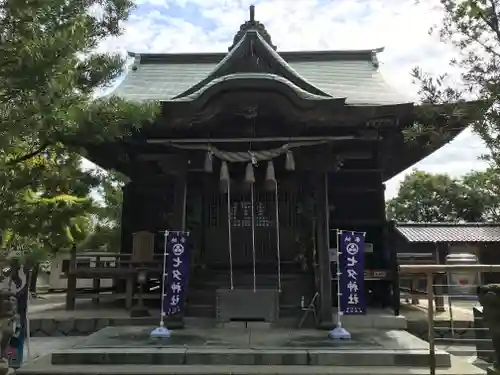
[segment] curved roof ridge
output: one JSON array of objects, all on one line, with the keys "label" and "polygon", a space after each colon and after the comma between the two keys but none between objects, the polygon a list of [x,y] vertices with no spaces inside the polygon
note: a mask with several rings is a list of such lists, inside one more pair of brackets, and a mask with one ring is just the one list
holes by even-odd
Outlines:
[{"label": "curved roof ridge", "polygon": [[283,59],[257,30],[252,29],[246,31],[237,43],[206,77],[188,89],[172,98],[173,100],[188,96],[198,91],[215,79],[233,73],[247,73],[251,72],[260,73],[271,73],[279,75],[293,83],[295,85],[311,94],[323,96],[330,99],[333,96],[315,86],[305,79],[296,71]]},{"label": "curved roof ridge", "polygon": [[281,75],[264,73],[253,72],[253,73],[245,72],[247,73],[233,73],[215,78],[202,87],[198,90],[188,95],[174,98],[168,101],[176,102],[177,101],[186,101],[202,95],[210,88],[222,82],[234,80],[260,79],[267,80],[273,80],[288,86],[291,89],[301,98],[313,100],[345,100],[345,98],[335,98],[328,96],[313,94],[296,85]]}]

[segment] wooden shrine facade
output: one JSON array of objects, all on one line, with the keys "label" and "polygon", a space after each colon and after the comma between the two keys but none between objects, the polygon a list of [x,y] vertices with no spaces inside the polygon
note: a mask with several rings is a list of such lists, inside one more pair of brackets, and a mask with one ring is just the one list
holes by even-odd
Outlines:
[{"label": "wooden shrine facade", "polygon": [[[163,233],[165,229],[191,231],[195,246],[191,258],[192,268],[186,314],[216,316],[215,294],[221,288],[279,290],[279,316],[299,314],[302,297],[307,301],[319,292],[320,320],[327,325],[332,321],[332,307],[335,303],[328,249],[335,247],[335,228],[366,232],[366,241],[373,244],[373,252],[366,255],[368,269],[372,271],[368,284],[368,303],[391,306],[398,310],[396,261],[387,242],[390,227],[385,218],[384,182],[435,150],[404,141],[403,130],[414,123],[414,105],[390,91],[368,92],[388,87],[379,80],[375,50],[363,51],[277,52],[265,27],[255,20],[252,7],[250,20],[242,25],[227,54],[132,54],[136,61],[115,94],[131,100],[155,99],[162,102],[162,113],[155,124],[145,126],[127,140],[111,145],[88,147],[91,158],[103,167],[118,169],[131,179],[124,189],[122,224],[122,253],[132,253],[132,233],[147,231],[155,234],[155,253],[163,252]],[[165,93],[189,78],[196,80],[166,98]],[[453,130],[443,143],[457,134],[459,126],[454,122],[450,126]],[[337,83],[345,74],[352,72],[351,81]],[[309,80],[298,72],[310,74]]]}]

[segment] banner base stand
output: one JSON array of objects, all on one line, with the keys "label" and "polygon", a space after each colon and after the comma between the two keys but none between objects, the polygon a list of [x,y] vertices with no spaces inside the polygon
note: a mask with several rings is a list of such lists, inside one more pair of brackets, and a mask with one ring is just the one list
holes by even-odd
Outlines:
[{"label": "banner base stand", "polygon": [[161,326],[156,328],[150,333],[150,338],[159,339],[166,338],[170,338],[171,336],[171,332],[168,328]]},{"label": "banner base stand", "polygon": [[329,337],[332,339],[344,340],[348,340],[351,339],[351,335],[347,330],[340,326],[335,327],[337,328],[332,329],[329,333]]}]

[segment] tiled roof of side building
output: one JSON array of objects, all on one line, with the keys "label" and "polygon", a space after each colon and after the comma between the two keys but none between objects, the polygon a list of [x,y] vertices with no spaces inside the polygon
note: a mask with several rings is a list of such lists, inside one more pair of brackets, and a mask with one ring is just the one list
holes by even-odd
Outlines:
[{"label": "tiled roof of side building", "polygon": [[500,242],[500,223],[399,223],[395,226],[397,230],[409,243],[482,243]]},{"label": "tiled roof of side building", "polygon": [[[310,83],[335,98],[346,98],[346,104],[357,105],[388,105],[412,102],[412,99],[399,93],[385,82],[379,70],[376,55],[381,49],[376,50],[350,51],[310,51],[284,52],[279,54],[289,65],[292,69]],[[136,60],[122,82],[112,93],[125,99],[137,101],[154,100],[169,100],[192,87],[207,77],[227,54],[221,53],[211,54],[132,54]]]}]

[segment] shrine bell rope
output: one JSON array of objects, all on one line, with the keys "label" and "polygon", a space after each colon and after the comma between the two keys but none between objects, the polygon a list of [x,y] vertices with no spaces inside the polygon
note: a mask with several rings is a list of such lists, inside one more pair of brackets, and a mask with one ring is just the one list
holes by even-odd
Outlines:
[{"label": "shrine bell rope", "polygon": [[231,186],[230,181],[228,181],[227,186],[227,210],[228,232],[228,247],[229,251],[230,273],[230,290],[234,290],[233,266],[232,251],[232,237],[231,224],[232,226],[231,219]]},{"label": "shrine bell rope", "polygon": [[272,160],[282,155],[286,155],[285,169],[292,172],[295,168],[295,164],[291,150],[294,148],[312,146],[328,143],[328,140],[320,140],[322,141],[296,142],[285,144],[277,148],[266,150],[253,150],[238,152],[232,152],[220,150],[210,144],[201,145],[197,144],[178,144],[174,142],[168,144],[168,146],[180,149],[207,151],[204,168],[206,172],[213,172],[213,155],[221,160],[221,187],[226,190],[227,196],[228,243],[230,270],[230,290],[234,289],[232,249],[231,218],[231,185],[227,163],[248,163],[245,175],[245,182],[250,184],[251,203],[252,213],[251,217],[252,237],[253,288],[254,292],[256,291],[256,255],[255,232],[255,178],[253,168],[257,165],[259,161],[268,161],[268,166],[266,174],[266,182],[272,183],[272,187],[274,191],[276,226],[277,263],[278,283],[278,290],[281,291],[281,266],[280,243],[279,212],[279,200],[278,185],[275,175]]},{"label": "shrine bell rope", "polygon": [[251,201],[252,213],[251,217],[252,231],[252,251],[253,271],[253,291],[256,292],[256,259],[255,238],[255,224],[254,193],[254,183],[253,181],[250,185],[251,195]]},{"label": "shrine bell rope", "polygon": [[276,226],[276,231],[277,253],[277,257],[278,265],[277,263],[278,273],[278,290],[281,291],[281,268],[280,247],[280,236],[279,215],[279,206],[278,185],[276,180],[275,182],[275,200],[276,204],[275,204]]}]

